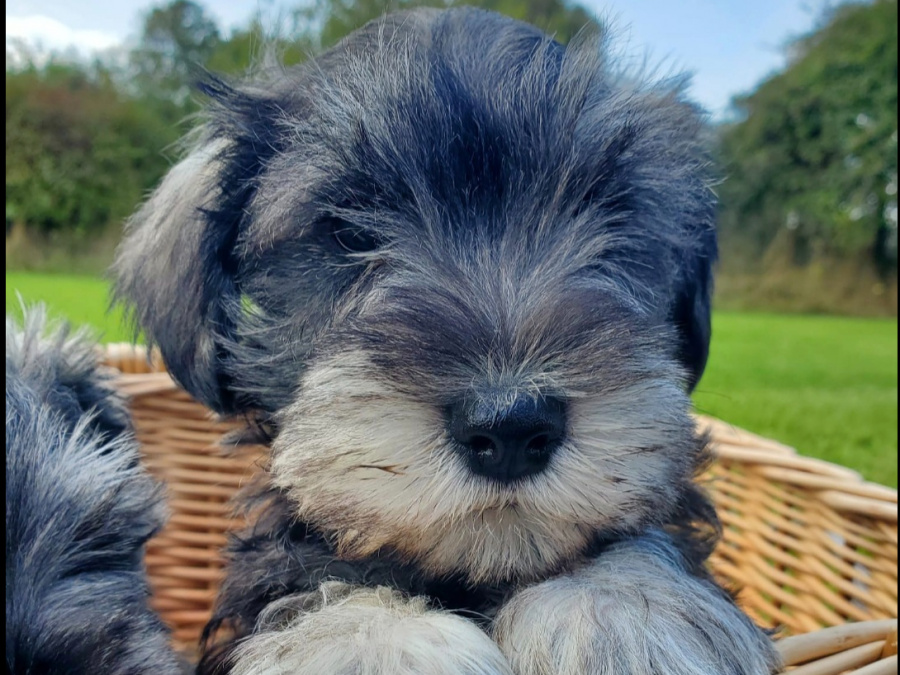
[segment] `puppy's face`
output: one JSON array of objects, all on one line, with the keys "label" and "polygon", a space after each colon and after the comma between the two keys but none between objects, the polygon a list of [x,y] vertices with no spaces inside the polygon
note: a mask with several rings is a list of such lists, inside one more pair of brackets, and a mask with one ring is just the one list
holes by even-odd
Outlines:
[{"label": "puppy's face", "polygon": [[312,64],[239,89],[210,85],[216,104],[201,141],[137,215],[117,264],[120,293],[134,302],[138,320],[161,347],[171,370],[194,394],[220,411],[262,410],[278,430],[273,446],[273,480],[293,498],[300,518],[330,534],[343,555],[353,558],[387,548],[440,574],[455,573],[476,581],[538,577],[578,555],[599,536],[634,531],[670,515],[699,456],[685,393],[702,373],[708,340],[709,267],[715,252],[711,195],[703,180],[696,113],[665,87],[640,87],[615,76],[590,44],[564,49],[525,25],[474,10],[406,13],[369,26]]}]

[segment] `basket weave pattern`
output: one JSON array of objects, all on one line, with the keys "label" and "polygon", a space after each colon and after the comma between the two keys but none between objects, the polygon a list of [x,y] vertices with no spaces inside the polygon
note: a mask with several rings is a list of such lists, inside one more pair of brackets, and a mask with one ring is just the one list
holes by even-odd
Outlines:
[{"label": "basket weave pattern", "polygon": [[[725,582],[742,589],[738,597],[743,607],[760,625],[779,630],[780,646],[791,675],[895,675],[897,671],[897,491],[867,482],[849,469],[798,455],[795,450],[709,418],[698,418],[698,427],[710,431],[717,460],[705,479],[725,526],[725,538],[711,561],[713,571]],[[225,457],[216,443],[234,425],[214,421],[210,412],[174,384],[157,358],[149,361],[144,350],[127,345],[107,345],[103,356],[107,365],[120,371],[115,386],[130,397],[135,426],[149,470],[167,483],[171,516],[166,529],[149,543],[146,560],[154,592],[152,603],[171,627],[176,647],[192,649],[208,617],[224,569],[220,552],[230,533],[244,524],[232,516],[229,501],[237,489],[258,471],[266,449],[260,448]]]}]

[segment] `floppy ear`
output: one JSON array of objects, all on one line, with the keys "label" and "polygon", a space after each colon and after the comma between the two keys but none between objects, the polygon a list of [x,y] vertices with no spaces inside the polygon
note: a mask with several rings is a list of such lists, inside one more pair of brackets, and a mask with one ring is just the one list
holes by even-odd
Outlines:
[{"label": "floppy ear", "polygon": [[670,315],[677,330],[679,339],[678,358],[688,373],[688,393],[692,392],[702,377],[708,359],[711,336],[711,310],[713,283],[713,267],[717,258],[717,241],[714,226],[711,225],[701,233],[698,247],[682,270],[682,277],[673,302]]},{"label": "floppy ear", "polygon": [[270,101],[236,90],[213,79],[203,89],[214,101],[209,119],[198,142],[188,156],[171,169],[155,192],[129,221],[112,270],[115,280],[114,300],[128,305],[138,329],[142,329],[150,342],[158,346],[171,376],[196,398],[220,413],[238,412],[225,370],[227,341],[234,336],[240,305],[240,294],[236,279],[240,264],[234,248],[243,226],[245,210],[262,162],[275,151],[272,118],[275,108]]}]

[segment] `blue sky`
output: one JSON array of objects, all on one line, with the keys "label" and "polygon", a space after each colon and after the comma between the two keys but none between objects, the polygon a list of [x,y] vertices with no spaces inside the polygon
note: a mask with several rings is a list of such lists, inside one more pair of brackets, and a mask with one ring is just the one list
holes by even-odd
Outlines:
[{"label": "blue sky", "polygon": [[[662,64],[664,69],[688,70],[693,73],[692,96],[718,118],[723,115],[732,96],[750,90],[767,75],[784,65],[783,46],[788,39],[810,30],[827,0],[588,0],[582,3],[602,16],[612,20],[618,37],[617,50],[632,58],[641,59],[646,56],[651,64]],[[14,36],[42,43],[45,47],[60,48],[73,44],[83,50],[111,47],[137,34],[141,16],[153,3],[146,0],[9,0],[6,5],[7,39]],[[200,0],[226,29],[244,23],[259,7],[270,11],[280,3],[275,0]]]}]

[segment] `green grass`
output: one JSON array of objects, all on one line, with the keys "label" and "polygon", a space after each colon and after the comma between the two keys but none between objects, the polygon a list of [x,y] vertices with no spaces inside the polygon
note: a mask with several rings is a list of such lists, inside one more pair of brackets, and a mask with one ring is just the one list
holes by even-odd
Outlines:
[{"label": "green grass", "polygon": [[26,303],[44,302],[48,306],[51,316],[65,319],[77,326],[86,324],[92,327],[99,338],[106,342],[131,341],[131,330],[125,322],[120,307],[108,314],[108,283],[100,278],[80,276],[26,273],[6,273],[6,311],[21,316],[17,291]]},{"label": "green grass", "polygon": [[796,447],[800,452],[854,468],[871,480],[897,487],[898,325],[896,320],[854,319],[835,317],[722,313],[715,315],[711,359],[694,399],[698,410]]},{"label": "green grass", "polygon": [[[854,468],[869,479],[897,487],[897,370],[898,364],[897,321],[808,316],[729,313],[715,315],[712,353],[707,372],[695,396],[697,410],[796,447],[800,452]],[[7,275],[7,311],[18,312],[17,289],[27,301],[43,300],[55,315],[64,316],[75,324],[88,323],[102,333],[104,341],[129,340],[130,332],[122,323],[121,313],[106,315],[107,283],[94,278],[16,273]]]}]

